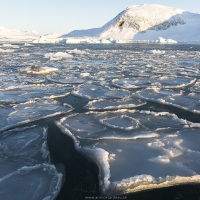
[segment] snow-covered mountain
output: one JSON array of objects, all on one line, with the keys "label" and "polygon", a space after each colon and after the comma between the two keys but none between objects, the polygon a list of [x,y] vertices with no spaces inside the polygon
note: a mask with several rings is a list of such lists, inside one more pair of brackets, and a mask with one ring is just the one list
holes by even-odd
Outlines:
[{"label": "snow-covered mountain", "polygon": [[169,38],[180,41],[182,40],[185,41],[200,40],[200,14],[191,13],[184,10],[179,9],[156,4],[150,5],[144,4],[146,5],[137,5],[129,7],[116,16],[116,17],[100,28],[97,28],[85,30],[75,30],[61,37],[94,37],[109,38],[120,39],[149,40],[155,40],[159,37]]},{"label": "snow-covered mountain", "polygon": [[9,29],[4,27],[0,27],[0,41],[32,41],[34,39],[38,38],[40,34],[37,32],[33,30],[29,31],[22,31],[15,29]]}]

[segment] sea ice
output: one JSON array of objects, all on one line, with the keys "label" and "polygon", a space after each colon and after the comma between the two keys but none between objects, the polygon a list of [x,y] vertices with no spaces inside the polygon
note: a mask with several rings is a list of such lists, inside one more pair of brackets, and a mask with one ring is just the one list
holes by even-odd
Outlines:
[{"label": "sea ice", "polygon": [[74,89],[72,92],[73,95],[83,97],[81,98],[94,99],[105,99],[114,98],[119,99],[124,98],[130,96],[130,94],[129,92],[125,90],[121,90],[113,89],[109,88],[109,87],[98,84],[83,84]]},{"label": "sea ice", "polygon": [[126,98],[124,99],[103,99],[90,101],[84,108],[90,110],[108,110],[121,109],[130,108],[134,108],[142,106],[146,104],[146,102],[136,99]]},{"label": "sea ice", "polygon": [[20,73],[21,72],[29,74],[33,74],[37,75],[42,74],[47,74],[58,71],[58,70],[59,69],[50,67],[44,66],[30,66],[22,69],[20,69]]},{"label": "sea ice", "polygon": [[45,128],[36,126],[27,127],[14,129],[10,131],[6,131],[0,134],[0,161],[1,165],[0,178],[0,195],[2,200],[13,199],[54,199],[57,195],[61,188],[62,182],[62,174],[58,173],[54,165],[50,164],[49,152],[47,147],[46,142],[47,137]]},{"label": "sea ice", "polygon": [[60,60],[58,61],[63,60],[70,60],[74,57],[72,55],[65,52],[58,52],[54,53],[47,53],[43,56],[46,58],[48,58],[53,61],[57,61]]},{"label": "sea ice", "polygon": [[47,85],[40,84],[36,85],[24,85],[22,88],[17,86],[13,90],[13,84],[11,89],[7,88],[7,90],[3,89],[0,94],[0,102],[3,103],[19,103],[40,98],[55,98],[69,95],[70,91],[71,93],[72,88],[67,85],[66,86],[49,84]]},{"label": "sea ice", "polygon": [[152,89],[148,89],[146,90],[145,90],[137,92],[135,96],[145,100],[149,100],[155,102],[172,106],[180,108],[184,110],[185,110],[196,113],[200,113],[200,104],[199,100],[200,98],[200,94],[198,93],[188,93],[179,92],[171,90],[163,90],[158,89],[156,90]]},{"label": "sea ice", "polygon": [[31,101],[24,103],[18,104],[12,107],[13,110],[14,108],[14,111],[9,113],[7,119],[6,118],[7,124],[4,126],[0,128],[0,131],[2,131],[15,126],[18,125],[29,123],[37,120],[46,118],[54,116],[72,111],[73,109],[70,105],[66,104],[65,105],[65,106],[60,105],[56,100],[48,99],[42,99],[35,101]]},{"label": "sea ice", "polygon": [[86,80],[82,78],[80,78],[73,76],[62,75],[56,74],[58,75],[47,75],[46,78],[51,81],[56,83],[69,84],[81,84],[85,82]]},{"label": "sea ice", "polygon": [[[200,130],[198,127],[192,129],[192,123],[185,120],[179,119],[176,115],[163,112],[158,113],[147,111],[125,110],[117,110],[119,111],[99,112],[91,112],[79,115],[74,115],[67,117],[61,119],[57,124],[64,132],[74,139],[77,144],[76,149],[94,161],[99,166],[99,177],[100,189],[103,194],[116,195],[149,189],[170,186],[181,183],[196,183],[200,182],[199,158],[200,158],[198,142],[200,138],[198,134]],[[85,138],[90,139],[89,143],[85,142]]]}]

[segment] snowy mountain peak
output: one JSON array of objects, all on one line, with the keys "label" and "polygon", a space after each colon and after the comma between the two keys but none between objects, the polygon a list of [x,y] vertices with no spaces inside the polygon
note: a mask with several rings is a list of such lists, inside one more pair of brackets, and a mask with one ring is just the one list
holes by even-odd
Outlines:
[{"label": "snowy mountain peak", "polygon": [[126,10],[121,13],[116,17],[114,19],[116,22],[114,26],[116,28],[132,28],[133,30],[140,31],[144,31],[150,28],[150,29],[155,30],[164,30],[172,26],[176,26],[180,24],[181,25],[187,23],[179,16],[185,11],[178,9],[172,8],[160,5],[145,5],[147,4],[140,6],[132,6],[127,8]]},{"label": "snowy mountain peak", "polygon": [[[159,37],[164,37],[171,38],[177,40],[183,40],[200,39],[200,30],[199,32],[200,24],[199,26],[200,18],[200,14],[196,14],[188,12],[184,10],[166,6],[154,4],[149,5],[145,4],[143,5],[134,5],[129,7],[125,10],[118,14],[116,17],[100,28],[86,30],[82,30],[74,31],[64,36],[67,37],[81,37],[86,36],[106,38],[123,39],[150,40],[154,40]],[[188,28],[193,31],[195,32],[189,32]]]}]

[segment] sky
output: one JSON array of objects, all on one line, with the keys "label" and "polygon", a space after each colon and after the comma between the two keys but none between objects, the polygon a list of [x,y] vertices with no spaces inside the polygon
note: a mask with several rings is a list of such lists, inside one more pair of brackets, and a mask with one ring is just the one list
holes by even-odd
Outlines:
[{"label": "sky", "polygon": [[118,14],[129,6],[133,5],[150,4],[160,4],[172,7],[183,9],[191,12],[200,13],[200,0],[182,1],[184,0],[115,0],[49,0],[0,0],[0,27],[13,28],[21,30],[35,30],[42,34],[53,33],[67,33],[74,30],[80,29],[97,28],[102,26]]}]

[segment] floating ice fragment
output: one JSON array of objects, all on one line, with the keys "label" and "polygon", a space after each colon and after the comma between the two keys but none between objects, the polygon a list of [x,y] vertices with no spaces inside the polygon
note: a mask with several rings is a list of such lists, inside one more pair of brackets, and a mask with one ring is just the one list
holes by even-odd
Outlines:
[{"label": "floating ice fragment", "polygon": [[15,51],[12,49],[1,49],[0,47],[0,53],[11,53]]},{"label": "floating ice fragment", "polygon": [[140,124],[138,123],[140,122],[130,117],[125,115],[121,115],[121,116],[112,117],[110,118],[100,119],[99,121],[103,124],[109,127],[125,130],[131,130],[136,129],[138,128]]},{"label": "floating ice fragment", "polygon": [[46,58],[48,58],[53,61],[64,60],[70,60],[74,57],[72,55],[65,52],[57,52],[55,53],[47,53],[43,56]]},{"label": "floating ice fragment", "polygon": [[129,110],[116,110],[118,111],[96,112],[90,112],[81,114],[77,114],[65,117],[60,120],[60,126],[64,127],[68,129],[73,133],[75,137],[82,139],[91,139],[95,140],[104,139],[131,139],[148,138],[157,137],[157,134],[163,133],[167,133],[172,130],[181,130],[185,126],[189,127],[192,123],[179,119],[176,115],[168,113],[159,113],[143,111]]},{"label": "floating ice fragment", "polygon": [[154,49],[154,50],[149,51],[153,54],[165,54],[167,52],[163,50],[164,51]]},{"label": "floating ice fragment", "polygon": [[3,103],[19,103],[40,98],[54,98],[61,97],[69,95],[69,94],[72,89],[72,87],[52,84],[45,85],[41,84],[42,85],[38,84],[39,85],[24,85],[24,87],[17,88],[10,90],[8,89],[4,91],[1,91],[0,96],[0,102]]},{"label": "floating ice fragment", "polygon": [[200,98],[200,94],[198,93],[183,93],[171,90],[156,90],[156,91],[153,89],[149,90],[145,90],[137,92],[137,93],[135,96],[145,100],[149,100],[155,102],[172,106],[185,110],[195,113],[200,113],[200,104],[199,100]]},{"label": "floating ice fragment", "polygon": [[195,78],[180,77],[174,76],[175,77],[171,76],[168,77],[164,76],[166,77],[161,77],[153,79],[152,80],[151,84],[152,86],[156,86],[162,88],[170,89],[175,88],[183,88],[194,85],[197,79]]},{"label": "floating ice fragment", "polygon": [[78,96],[83,98],[92,99],[99,99],[116,98],[124,98],[130,95],[131,94],[127,91],[123,90],[118,90],[109,88],[109,87],[97,84],[83,84],[74,89],[72,92],[73,95]]},{"label": "floating ice fragment", "polygon": [[33,74],[37,75],[42,74],[47,74],[58,71],[58,69],[56,68],[44,66],[30,66],[22,69],[20,69],[20,72],[23,72],[29,74]]},{"label": "floating ice fragment", "polygon": [[3,46],[1,47],[8,48],[6,47],[11,48],[16,48],[16,49],[20,48],[19,45],[15,45],[6,43],[1,45]]},{"label": "floating ice fragment", "polygon": [[31,101],[24,103],[23,103],[13,106],[13,108],[15,111],[10,113],[7,119],[8,124],[0,129],[0,131],[13,127],[17,125],[29,123],[37,120],[46,118],[69,112],[73,110],[73,109],[70,105],[66,104],[65,105],[65,106],[60,105],[56,100],[48,99],[43,99],[35,101]]},{"label": "floating ice fragment", "polygon": [[68,127],[78,132],[82,132],[81,136],[83,133],[87,134],[96,133],[105,130],[105,127],[100,124],[99,125],[93,117],[93,116],[82,114],[78,114],[80,115],[73,115],[62,119],[61,122],[63,125]]},{"label": "floating ice fragment", "polygon": [[142,77],[138,78],[138,77],[134,79],[125,78],[123,79],[113,79],[112,82],[113,85],[118,87],[128,89],[143,88],[149,86],[151,82],[146,78]]},{"label": "floating ice fragment", "polygon": [[73,76],[69,76],[65,75],[66,76],[62,75],[47,75],[46,78],[51,81],[56,83],[71,84],[81,84],[85,82],[87,80]]},{"label": "floating ice fragment", "polygon": [[115,99],[103,99],[90,101],[84,108],[88,109],[89,110],[112,110],[116,109],[133,108],[142,106],[146,104],[146,102],[135,99],[126,98],[124,99],[119,99],[121,100]]},{"label": "floating ice fragment", "polygon": [[[2,200],[13,199],[47,199],[51,200],[55,199],[59,192],[61,187],[62,181],[62,175],[58,173],[54,166],[49,164],[40,164],[38,165],[32,166],[19,168],[17,171],[15,171],[0,179],[0,195]],[[12,191],[14,192],[9,192]]]},{"label": "floating ice fragment", "polygon": [[0,177],[0,193],[1,199],[5,200],[10,199],[33,199],[37,198],[42,199],[54,199],[58,194],[61,188],[62,182],[62,174],[58,173],[54,165],[50,164],[50,161],[48,148],[45,143],[46,143],[47,137],[46,128],[35,126],[28,127],[18,128],[8,131],[2,132],[0,136],[0,162],[1,166]]}]

